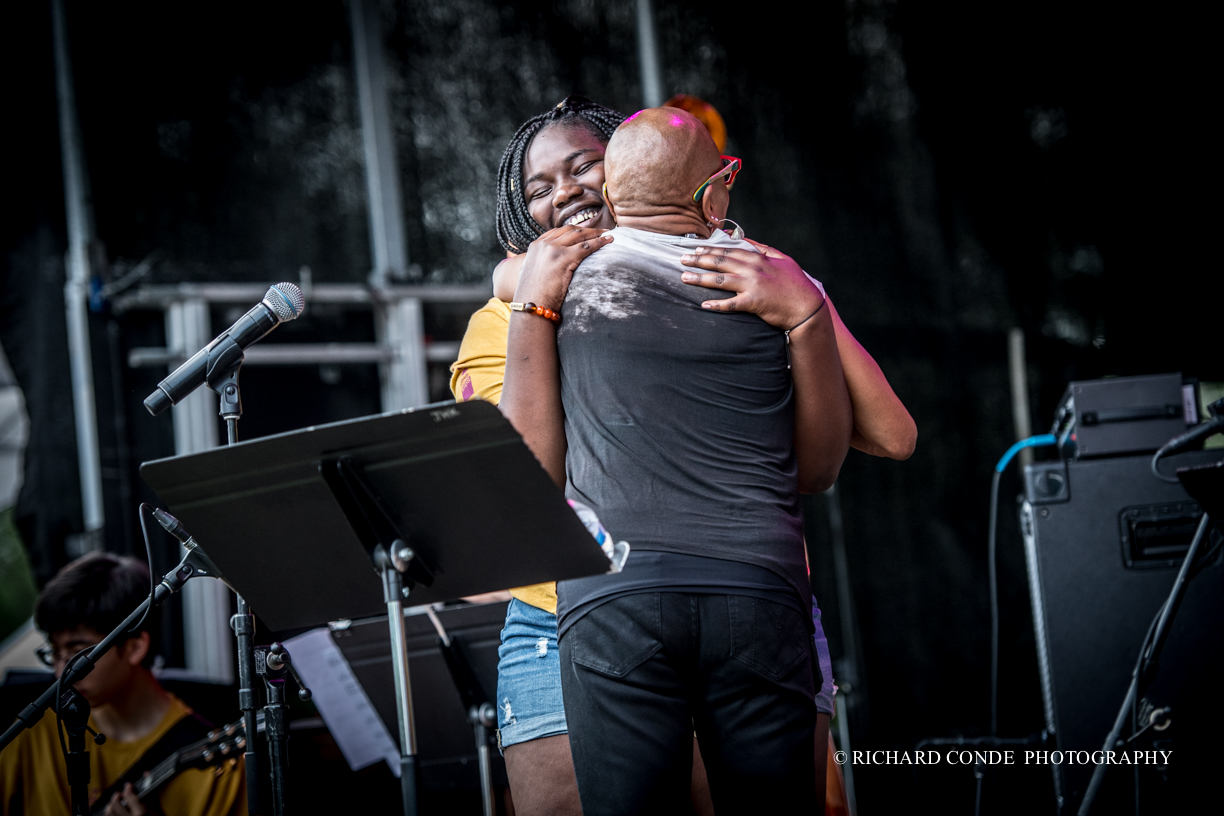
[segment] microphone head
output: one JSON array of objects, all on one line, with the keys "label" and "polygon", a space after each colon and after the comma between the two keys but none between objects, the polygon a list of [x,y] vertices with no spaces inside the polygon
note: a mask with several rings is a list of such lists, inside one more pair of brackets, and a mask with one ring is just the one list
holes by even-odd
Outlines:
[{"label": "microphone head", "polygon": [[283,282],[271,286],[265,295],[263,303],[269,307],[281,322],[293,320],[304,311],[305,301],[302,291],[298,286],[292,283]]}]

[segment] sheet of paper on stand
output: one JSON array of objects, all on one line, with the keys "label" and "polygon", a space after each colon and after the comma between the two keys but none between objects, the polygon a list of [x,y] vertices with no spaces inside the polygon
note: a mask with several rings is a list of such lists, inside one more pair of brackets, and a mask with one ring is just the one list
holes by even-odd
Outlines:
[{"label": "sheet of paper on stand", "polygon": [[313,700],[329,730],[351,768],[355,771],[384,759],[394,775],[399,776],[399,750],[327,629],[319,628],[285,641],[293,656],[294,664],[313,694]]}]

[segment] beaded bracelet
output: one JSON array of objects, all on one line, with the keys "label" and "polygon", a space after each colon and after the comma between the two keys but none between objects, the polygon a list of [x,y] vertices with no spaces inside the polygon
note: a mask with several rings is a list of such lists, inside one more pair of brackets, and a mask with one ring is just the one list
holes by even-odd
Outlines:
[{"label": "beaded bracelet", "polygon": [[548,308],[538,306],[531,302],[511,302],[508,307],[513,311],[518,311],[531,313],[549,320],[555,324],[561,323],[561,315],[557,312]]}]

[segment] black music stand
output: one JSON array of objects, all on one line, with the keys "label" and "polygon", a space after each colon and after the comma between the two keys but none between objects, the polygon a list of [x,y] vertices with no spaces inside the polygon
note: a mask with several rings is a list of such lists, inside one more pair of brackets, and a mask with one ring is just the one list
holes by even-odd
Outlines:
[{"label": "black music stand", "polygon": [[489,403],[444,404],[299,430],[203,452],[144,463],[140,475],[193,534],[265,622],[276,630],[303,629],[342,619],[389,614],[400,732],[401,775],[406,813],[416,814],[416,745],[402,607],[409,595],[415,606],[516,586],[608,573],[609,560],[506,419]]}]

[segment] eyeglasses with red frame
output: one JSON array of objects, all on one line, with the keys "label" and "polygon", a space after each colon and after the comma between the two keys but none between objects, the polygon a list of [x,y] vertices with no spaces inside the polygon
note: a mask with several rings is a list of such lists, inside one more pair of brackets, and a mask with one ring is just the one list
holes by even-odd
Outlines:
[{"label": "eyeglasses with red frame", "polygon": [[723,167],[698,187],[693,196],[694,203],[700,203],[700,199],[706,188],[714,181],[725,176],[725,184],[730,189],[738,173],[742,168],[742,159],[722,154]]}]

